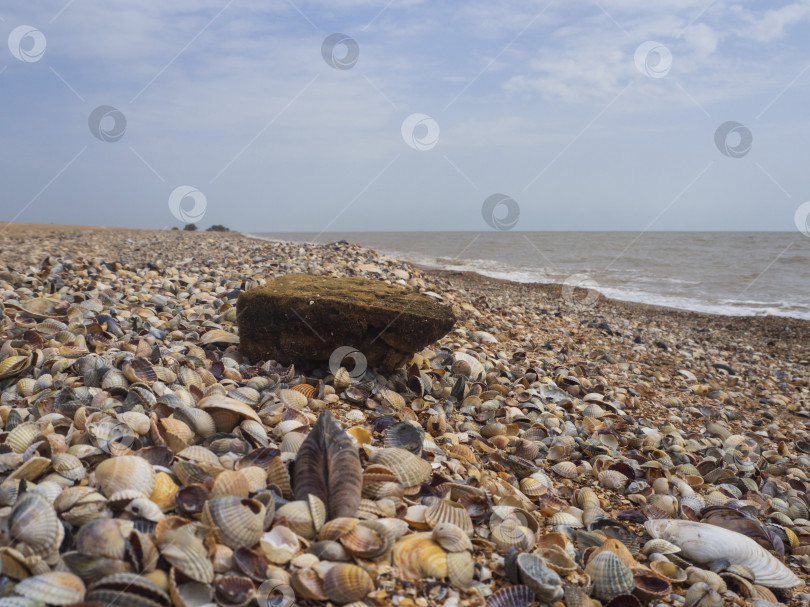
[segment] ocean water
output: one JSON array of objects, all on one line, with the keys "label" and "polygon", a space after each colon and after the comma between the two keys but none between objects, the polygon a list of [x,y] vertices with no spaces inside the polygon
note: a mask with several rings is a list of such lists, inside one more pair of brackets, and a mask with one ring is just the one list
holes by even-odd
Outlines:
[{"label": "ocean water", "polygon": [[798,232],[735,233],[727,232],[456,232],[361,232],[316,234],[294,233],[257,233],[251,235],[271,240],[327,243],[343,240],[360,244],[401,259],[428,267],[472,271],[488,276],[522,282],[565,283],[591,287],[612,298],[711,313],[731,315],[773,315],[810,319],[810,239]]}]

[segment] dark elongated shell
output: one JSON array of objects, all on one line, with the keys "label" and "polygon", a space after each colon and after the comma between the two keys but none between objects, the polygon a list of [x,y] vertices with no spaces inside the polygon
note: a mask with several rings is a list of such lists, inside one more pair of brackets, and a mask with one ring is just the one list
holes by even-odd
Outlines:
[{"label": "dark elongated shell", "polygon": [[352,439],[328,411],[322,411],[316,423],[299,449],[294,464],[293,481],[294,485],[293,493],[296,500],[306,500],[311,493],[319,498],[327,507],[327,519],[342,517],[355,517],[361,500],[362,482],[362,469],[357,449]]}]

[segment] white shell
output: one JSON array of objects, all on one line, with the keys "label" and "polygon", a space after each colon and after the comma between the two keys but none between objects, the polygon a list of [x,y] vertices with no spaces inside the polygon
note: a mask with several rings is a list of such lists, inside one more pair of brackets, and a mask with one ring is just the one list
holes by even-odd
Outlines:
[{"label": "white shell", "polygon": [[727,559],[732,564],[745,566],[755,574],[754,583],[773,588],[791,588],[804,583],[782,563],[753,540],[739,533],[713,525],[683,520],[658,519],[646,521],[645,528],[652,537],[664,539],[680,547],[681,551],[680,556],[699,564],[707,565],[720,559]]}]

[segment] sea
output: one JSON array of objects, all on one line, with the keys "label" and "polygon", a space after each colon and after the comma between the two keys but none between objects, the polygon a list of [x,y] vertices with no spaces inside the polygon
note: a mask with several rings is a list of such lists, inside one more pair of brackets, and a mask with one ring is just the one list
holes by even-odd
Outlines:
[{"label": "sea", "polygon": [[611,298],[708,313],[739,316],[768,315],[810,319],[810,238],[799,232],[493,232],[363,232],[311,234],[301,233],[255,233],[250,236],[271,240],[326,243],[346,240],[424,267],[471,271],[485,276],[526,283],[557,283],[591,287]]}]

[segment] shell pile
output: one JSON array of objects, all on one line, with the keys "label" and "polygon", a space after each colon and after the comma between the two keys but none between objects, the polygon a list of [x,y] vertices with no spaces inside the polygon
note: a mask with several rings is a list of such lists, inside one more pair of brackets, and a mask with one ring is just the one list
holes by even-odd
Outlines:
[{"label": "shell pile", "polygon": [[[235,235],[63,230],[32,238],[13,231],[0,238],[7,269],[0,273],[0,605],[138,604],[182,607],[291,604],[291,600],[359,605],[420,605],[526,607],[531,604],[708,606],[734,599],[760,604],[808,600],[800,588],[810,568],[808,393],[804,350],[784,365],[731,339],[724,349],[702,335],[641,329],[640,321],[611,317],[612,328],[594,312],[571,317],[561,303],[497,285],[476,290],[354,245],[304,245],[260,242]],[[453,305],[458,328],[397,372],[355,377],[344,368],[299,370],[280,361],[248,361],[239,356],[234,305],[239,292],[286,273],[302,271],[336,276],[359,275],[408,286]]]}]

